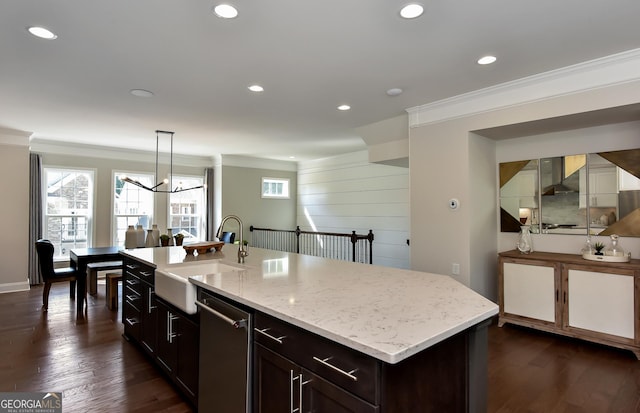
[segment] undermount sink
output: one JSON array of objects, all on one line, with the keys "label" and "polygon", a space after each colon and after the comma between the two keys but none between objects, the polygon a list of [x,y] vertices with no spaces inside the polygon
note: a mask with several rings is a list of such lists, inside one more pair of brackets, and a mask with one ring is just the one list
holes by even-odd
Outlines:
[{"label": "undermount sink", "polygon": [[193,314],[197,312],[197,308],[195,304],[196,298],[196,286],[189,282],[189,276],[215,274],[238,271],[242,271],[244,269],[224,264],[216,260],[212,260],[207,262],[201,262],[190,264],[184,264],[174,265],[156,269],[155,274],[155,294],[167,301],[188,314]]}]

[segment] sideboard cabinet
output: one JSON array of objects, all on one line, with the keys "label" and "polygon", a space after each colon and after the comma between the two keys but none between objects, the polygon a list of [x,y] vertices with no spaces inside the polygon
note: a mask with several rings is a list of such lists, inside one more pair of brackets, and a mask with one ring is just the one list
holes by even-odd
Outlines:
[{"label": "sideboard cabinet", "polygon": [[499,326],[510,323],[631,350],[640,360],[640,260],[634,259],[627,263],[600,262],[584,260],[580,255],[539,252],[525,255],[515,251],[499,253]]}]

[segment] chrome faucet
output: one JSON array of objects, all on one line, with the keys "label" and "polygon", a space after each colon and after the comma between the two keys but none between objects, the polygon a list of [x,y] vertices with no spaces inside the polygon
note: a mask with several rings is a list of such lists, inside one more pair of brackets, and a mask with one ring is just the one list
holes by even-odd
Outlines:
[{"label": "chrome faucet", "polygon": [[216,237],[220,239],[222,236],[224,224],[225,224],[227,220],[232,219],[237,221],[239,226],[240,237],[238,253],[238,263],[245,263],[245,257],[249,255],[247,247],[244,245],[243,232],[243,224],[239,217],[235,215],[228,215],[223,218],[216,234]]}]

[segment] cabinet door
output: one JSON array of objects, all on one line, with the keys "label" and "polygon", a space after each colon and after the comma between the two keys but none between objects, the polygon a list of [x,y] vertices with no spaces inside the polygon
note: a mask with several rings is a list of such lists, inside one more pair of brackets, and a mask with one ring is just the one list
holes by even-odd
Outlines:
[{"label": "cabinet door", "polygon": [[148,353],[154,354],[156,350],[157,336],[157,308],[154,290],[153,287],[148,284],[144,283],[143,287],[141,317],[141,326],[140,339],[141,343]]},{"label": "cabinet door", "polygon": [[293,412],[299,405],[301,396],[296,382],[301,374],[301,368],[287,359],[267,349],[259,344],[254,344],[254,386],[253,409],[254,413]]},{"label": "cabinet door", "polygon": [[379,411],[378,407],[372,405],[341,388],[306,370],[304,370],[301,376],[301,383],[303,390],[303,412],[326,413],[371,413]]},{"label": "cabinet door", "polygon": [[190,395],[193,402],[195,402],[197,395],[199,367],[199,326],[184,316],[179,316],[177,323],[177,339],[178,357],[176,371],[176,378],[180,385]]},{"label": "cabinet door", "polygon": [[554,323],[556,322],[556,297],[557,293],[555,267],[551,266],[533,265],[507,262],[503,264],[503,312],[506,313]]},{"label": "cabinet door", "polygon": [[593,271],[574,267],[566,269],[566,287],[568,294],[565,310],[564,327],[574,327],[599,333],[603,333],[630,339],[635,338],[634,283],[634,278],[631,271],[626,274],[617,274]]},{"label": "cabinet door", "polygon": [[175,374],[177,363],[177,336],[176,327],[178,318],[164,302],[157,300],[157,338],[157,349],[156,351],[157,359],[160,363],[161,367],[171,374]]}]

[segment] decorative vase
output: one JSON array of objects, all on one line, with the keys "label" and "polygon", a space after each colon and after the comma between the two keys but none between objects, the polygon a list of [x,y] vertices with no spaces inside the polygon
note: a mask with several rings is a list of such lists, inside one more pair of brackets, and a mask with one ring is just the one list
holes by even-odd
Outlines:
[{"label": "decorative vase", "polygon": [[142,225],[138,224],[136,228],[137,241],[136,243],[138,248],[144,247],[145,245],[145,232]]},{"label": "decorative vase", "polygon": [[521,230],[519,234],[517,243],[516,245],[518,250],[523,254],[528,254],[533,252],[532,238],[531,237],[530,227],[525,225],[526,226],[520,226]]},{"label": "decorative vase", "polygon": [[128,228],[125,233],[125,248],[128,249],[132,249],[137,247],[137,234],[136,230],[133,225],[128,225]]},{"label": "decorative vase", "polygon": [[169,236],[168,245],[169,246],[174,246],[174,239],[173,235],[172,230],[173,229],[169,228],[167,230],[167,235]]},{"label": "decorative vase", "polygon": [[153,238],[155,242],[154,246],[160,246],[160,233],[157,224],[152,224],[152,228]]},{"label": "decorative vase", "polygon": [[619,257],[624,257],[626,254],[623,248],[619,244],[619,236],[615,234],[610,235],[611,243],[604,251],[604,255],[608,256]]},{"label": "decorative vase", "polygon": [[147,229],[147,233],[146,238],[145,247],[155,247],[156,245],[156,241],[154,238],[153,230],[151,229]]}]

